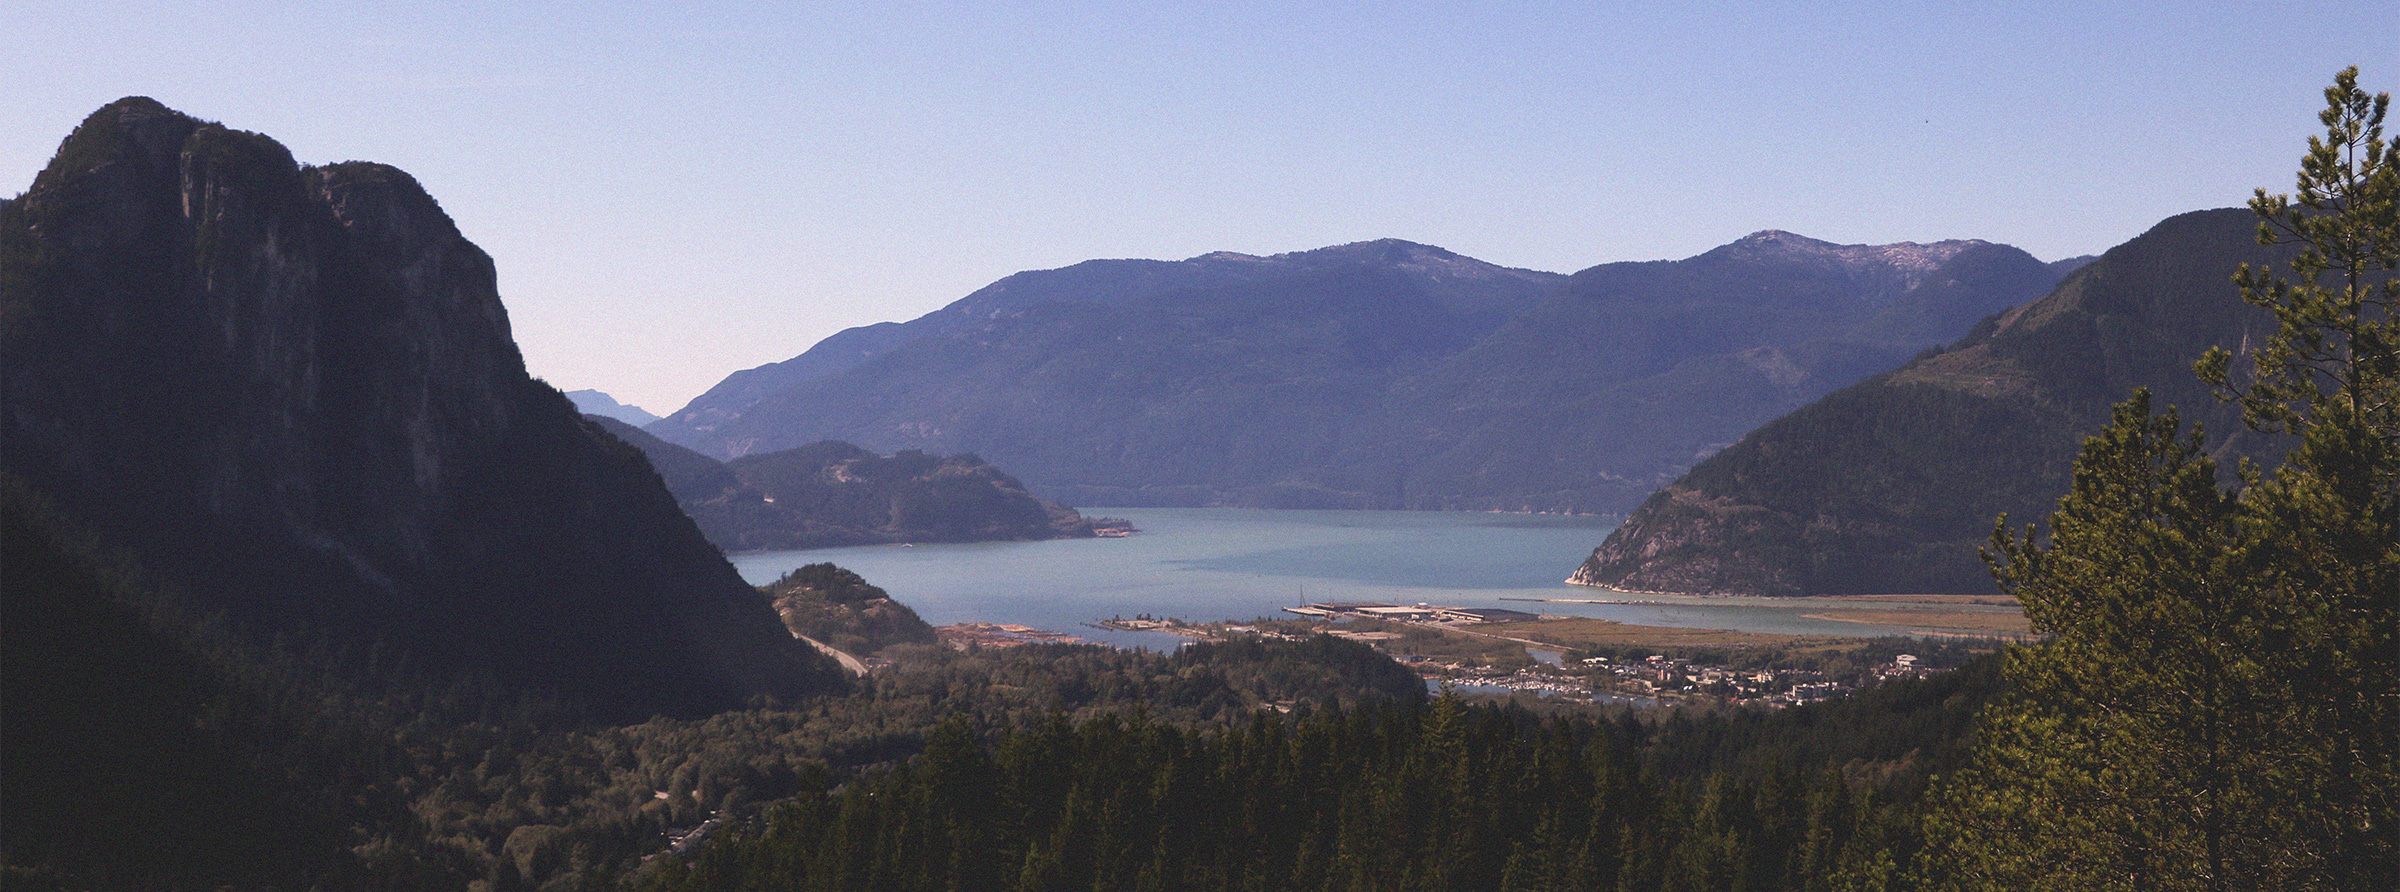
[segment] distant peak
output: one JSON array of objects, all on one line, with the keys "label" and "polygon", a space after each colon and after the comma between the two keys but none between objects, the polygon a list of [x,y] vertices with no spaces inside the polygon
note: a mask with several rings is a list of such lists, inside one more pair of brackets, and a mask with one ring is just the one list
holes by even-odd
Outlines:
[{"label": "distant peak", "polygon": [[1483,264],[1443,248],[1392,238],[1384,238],[1274,255],[1269,259],[1311,262],[1329,261],[1412,267],[1451,267]]},{"label": "distant peak", "polygon": [[1831,243],[1779,229],[1765,229],[1750,234],[1736,241],[1736,245],[1757,246],[1773,246],[1782,245],[1835,247]]},{"label": "distant peak", "polygon": [[63,142],[49,164],[37,175],[33,190],[38,192],[57,185],[68,178],[120,160],[133,160],[156,168],[170,165],[199,122],[148,97],[129,96],[110,103],[89,114]]},{"label": "distant peak", "polygon": [[97,113],[106,113],[118,115],[139,115],[180,114],[158,101],[150,97],[136,95],[121,98],[102,107]]},{"label": "distant peak", "polygon": [[579,413],[606,417],[638,427],[657,421],[659,416],[635,406],[621,403],[607,393],[594,389],[585,389],[565,393],[566,397],[574,404]]},{"label": "distant peak", "polygon": [[1838,244],[1779,229],[1764,229],[1738,239],[1732,244],[1741,245],[1766,245],[1785,244],[1856,250],[1909,249],[1954,246],[1969,246],[1988,243],[1979,239],[1958,240],[1954,239],[1923,243],[1905,241],[1874,245],[1860,244]]},{"label": "distant peak", "polygon": [[1927,243],[1905,241],[1878,245],[1837,244],[1777,229],[1767,229],[1755,232],[1717,250],[1743,254],[1823,257],[1846,265],[1872,264],[1913,272],[1930,271],[1970,248],[1992,244],[1982,240],[1945,240]]},{"label": "distant peak", "polygon": [[1190,261],[1252,262],[1257,262],[1266,259],[1259,256],[1232,251],[1217,251],[1190,258]]},{"label": "distant peak", "polygon": [[1369,261],[1399,264],[1418,263],[1450,263],[1467,259],[1446,249],[1395,238],[1386,238],[1340,244],[1304,250],[1284,252],[1263,256],[1230,251],[1218,251],[1190,258],[1188,262],[1204,261],[1250,263],[1321,260]]},{"label": "distant peak", "polygon": [[1385,238],[1354,242],[1277,256],[1290,256],[1310,254],[1382,254],[1393,255],[1422,253],[1444,258],[1455,256],[1445,249],[1395,238]]}]

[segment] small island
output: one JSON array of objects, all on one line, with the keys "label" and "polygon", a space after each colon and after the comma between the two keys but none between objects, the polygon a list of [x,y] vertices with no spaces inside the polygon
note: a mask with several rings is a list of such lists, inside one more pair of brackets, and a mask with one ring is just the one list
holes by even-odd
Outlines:
[{"label": "small island", "polygon": [[1137,532],[1126,519],[1086,517],[1073,508],[1037,499],[1017,479],[973,454],[938,456],[911,449],[886,457],[846,442],[828,441],[721,462],[605,416],[585,416],[590,423],[642,452],[704,535],[726,553],[926,542],[1030,541],[1060,538],[1120,538]]}]

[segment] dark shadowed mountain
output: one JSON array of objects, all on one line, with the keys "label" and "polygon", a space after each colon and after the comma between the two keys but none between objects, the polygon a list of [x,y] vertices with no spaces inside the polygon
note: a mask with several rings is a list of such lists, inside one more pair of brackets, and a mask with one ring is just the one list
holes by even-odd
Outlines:
[{"label": "dark shadowed mountain", "polygon": [[526,375],[496,290],[493,265],[406,173],[369,162],[303,168],[273,139],[195,120],[138,97],[111,104],[86,119],[25,194],[0,206],[6,472],[110,548],[254,640],[315,640],[362,652],[377,647],[427,678],[469,677],[561,699],[605,718],[705,713],[760,695],[801,696],[833,684],[833,667],[788,636],[767,604],[681,514],[639,453],[587,424],[563,395]]},{"label": "dark shadowed mountain", "polygon": [[1984,315],[2043,293],[2058,274],[2019,250],[1975,241],[1843,247],[1770,230],[1685,261],[1609,264],[1569,277],[1500,268],[1432,247],[1388,240],[1267,257],[1215,254],[1180,262],[1104,261],[1013,276],[914,322],[844,331],[791,361],[737,374],[649,431],[712,455],[732,456],[836,438],[872,449],[976,453],[1011,469],[1044,496],[1078,504],[1622,511],[1691,464],[1767,418],[1957,336]]},{"label": "dark shadowed mountain", "polygon": [[1651,497],[1575,572],[1571,581],[1631,590],[1738,594],[1981,593],[1992,585],[1977,552],[2003,512],[2017,525],[2041,520],[2068,487],[2071,462],[2082,440],[2107,423],[2111,407],[2142,386],[2222,439],[2222,451],[2270,458],[2278,442],[2244,429],[2232,407],[2219,403],[2194,376],[2191,364],[2212,344],[2241,349],[2249,336],[2273,331],[2272,319],[2241,301],[2230,279],[2239,263],[2285,265],[2289,252],[2256,244],[2257,217],[2247,210],[2227,209],[2176,215],[2075,272],[2047,297],[1990,318],[1955,346],[1826,397],[1759,428]]},{"label": "dark shadowed mountain", "polygon": [[1037,540],[1097,536],[1102,529],[1124,529],[1122,521],[1088,519],[1073,509],[1037,500],[1012,476],[972,455],[937,457],[907,450],[887,458],[835,440],[721,462],[614,420],[593,416],[593,422],[646,454],[680,504],[711,542],[727,552],[887,543]]}]

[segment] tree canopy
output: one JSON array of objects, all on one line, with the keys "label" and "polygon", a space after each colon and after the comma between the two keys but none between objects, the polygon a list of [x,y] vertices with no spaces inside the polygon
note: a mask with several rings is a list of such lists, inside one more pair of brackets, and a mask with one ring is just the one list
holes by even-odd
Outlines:
[{"label": "tree canopy", "polygon": [[2381,131],[2390,96],[2360,91],[2354,67],[2339,74],[2299,172],[2297,196],[2257,194],[2261,243],[2299,245],[2289,275],[2245,266],[2234,281],[2244,299],[2273,313],[2279,327],[2237,365],[2231,352],[2213,349],[2197,367],[2254,429],[2288,434],[2291,451],[2271,473],[2243,463],[2228,486],[2207,454],[2208,439],[2137,393],[2085,447],[2045,540],[2000,526],[1988,555],[2002,588],[2018,597],[2045,643],[2012,650],[2004,670],[2011,692],[1984,716],[1976,759],[1938,793],[1922,874],[1932,888],[2160,889],[2381,889],[2400,873],[2400,775],[2393,749],[2400,719],[2400,435],[2394,397],[2400,382],[2391,312],[2400,257],[2400,172]]}]

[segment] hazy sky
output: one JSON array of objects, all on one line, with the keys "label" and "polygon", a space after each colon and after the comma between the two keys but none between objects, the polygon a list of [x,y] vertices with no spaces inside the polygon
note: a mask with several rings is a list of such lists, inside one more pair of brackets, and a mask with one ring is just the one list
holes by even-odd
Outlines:
[{"label": "hazy sky", "polygon": [[2240,204],[2256,186],[2285,191],[2334,71],[2358,63],[2369,91],[2400,89],[2400,28],[2392,1],[2145,3],[1488,3],[1484,2],[570,3],[0,0],[0,195],[21,192],[79,119],[121,95],[148,95],[191,115],[276,137],[304,163],[379,160],[412,172],[498,265],[502,294],[532,371],[565,390],[595,387],[656,412],[672,411],[732,371],[788,358],[842,327],[917,317],[1009,273],[1105,257],[1179,259],[1219,250],[1267,254],[1392,236],[1506,265],[1565,273],[1608,261],[1683,258],[1766,227],[1848,244],[1978,238],[2015,244],[2046,260],[2107,249],[2174,212]]}]

